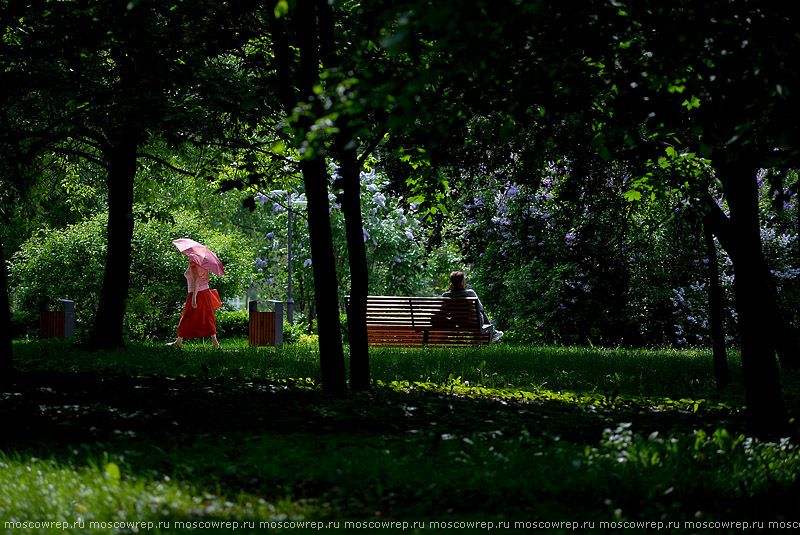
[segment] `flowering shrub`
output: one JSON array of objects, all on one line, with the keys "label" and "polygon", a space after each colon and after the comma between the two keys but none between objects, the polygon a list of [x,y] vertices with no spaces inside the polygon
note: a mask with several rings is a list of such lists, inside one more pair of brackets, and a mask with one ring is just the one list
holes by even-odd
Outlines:
[{"label": "flowering shrub", "polygon": [[[362,232],[367,256],[369,275],[369,293],[374,294],[401,295],[417,295],[431,292],[431,281],[442,268],[443,259],[454,264],[451,269],[455,269],[458,264],[445,247],[426,257],[427,234],[416,211],[417,205],[388,193],[388,180],[373,168],[360,174],[361,188]],[[266,230],[265,243],[254,262],[254,277],[262,283],[261,294],[270,299],[285,300],[287,283],[286,267],[288,259],[287,238],[287,204],[285,196],[258,193],[254,200],[262,207],[263,225]],[[313,270],[305,209],[294,205],[292,250],[294,258],[293,278],[296,308],[309,310],[313,301]],[[332,191],[329,196],[331,222],[340,293],[342,297],[350,288],[344,217],[336,195]],[[304,200],[304,193],[293,194],[293,203]],[[332,167],[331,174],[334,180],[338,177],[336,168]]]},{"label": "flowering shrub", "polygon": [[470,259],[473,265],[473,283],[501,329],[508,328],[510,339],[547,342],[616,344],[631,341],[632,319],[626,311],[631,269],[624,257],[630,255],[626,222],[617,217],[623,205],[622,198],[610,194],[616,185],[613,181],[592,179],[590,187],[607,193],[588,196],[574,191],[567,165],[553,165],[536,187],[489,179],[492,188],[477,192],[463,207]]},{"label": "flowering shrub", "polygon": [[[766,171],[762,171],[759,176],[762,247],[787,319],[797,327],[798,323],[797,311],[800,304],[800,276],[797,233],[796,175],[789,175],[786,192],[782,192],[779,199],[770,182]],[[708,300],[706,284],[695,280],[690,285],[673,289],[675,297],[671,299],[674,309],[676,340],[677,345],[707,345],[711,343],[708,322]],[[732,261],[723,249],[717,245],[720,268],[720,281],[730,310],[726,310],[725,321],[726,338],[729,343],[736,342],[736,313],[733,309],[734,299],[734,274]],[[727,214],[727,207],[722,200],[717,201]],[[702,262],[705,267],[708,261],[704,257],[701,262],[695,258],[694,263]]]},{"label": "flowering shrub", "polygon": [[[404,295],[416,295],[425,290],[428,282],[426,270],[420,268],[424,259],[425,233],[415,211],[416,204],[407,205],[402,198],[388,196],[384,194],[389,182],[373,169],[361,174],[363,235],[367,255],[370,281],[369,290],[371,294]],[[339,206],[332,195],[332,223],[335,233],[340,236],[344,236],[344,220]],[[346,243],[338,242],[340,254],[346,254]]]},{"label": "flowering shrub", "polygon": [[[700,346],[710,344],[708,317],[708,264],[700,225],[688,213],[688,207],[678,196],[632,204],[624,199],[628,181],[624,169],[605,170],[577,179],[568,165],[551,165],[537,185],[518,185],[504,177],[484,177],[483,188],[465,199],[461,207],[465,252],[471,263],[471,280],[487,309],[510,339],[554,343]],[[786,194],[782,205],[777,205],[768,183],[762,179],[762,242],[784,309],[796,315],[800,301],[798,274],[796,193]],[[725,323],[729,343],[735,339],[736,315],[733,309],[733,274],[731,261],[718,246],[722,288],[726,295]],[[796,191],[796,183],[787,184],[788,191]]]}]

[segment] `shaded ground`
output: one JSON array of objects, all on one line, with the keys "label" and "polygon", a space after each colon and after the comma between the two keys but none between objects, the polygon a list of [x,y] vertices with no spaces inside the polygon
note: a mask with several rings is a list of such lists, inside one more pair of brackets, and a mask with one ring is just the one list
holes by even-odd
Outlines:
[{"label": "shaded ground", "polygon": [[[642,473],[628,463],[618,475],[602,471],[615,463],[601,460],[596,468],[575,464],[573,452],[597,446],[608,431],[624,423],[644,437],[654,432],[690,437],[695,430],[725,428],[733,435],[744,430],[743,416],[723,410],[657,409],[617,400],[590,406],[551,400],[520,400],[463,396],[451,391],[422,391],[376,387],[372,392],[332,398],[309,384],[192,377],[134,377],[80,373],[31,372],[19,374],[11,385],[1,388],[0,417],[4,429],[1,451],[22,457],[52,458],[74,466],[95,460],[110,452],[124,463],[124,472],[158,481],[165,477],[188,482],[198,492],[234,497],[240,494],[310,504],[317,518],[470,518],[516,519],[547,518],[613,519],[616,510],[646,517],[676,513],[686,519],[699,507],[720,518],[797,517],[800,486],[773,485],[755,495],[723,494],[699,480],[697,486],[685,485],[686,476],[674,471],[662,479],[658,466]],[[717,469],[693,458],[687,466],[702,476]]]},{"label": "shaded ground", "polygon": [[450,434],[468,436],[475,433],[502,431],[515,433],[524,428],[533,433],[545,433],[574,442],[595,442],[601,438],[602,431],[621,422],[632,422],[640,433],[690,432],[699,427],[727,427],[732,433],[743,430],[744,421],[741,415],[720,411],[695,413],[688,410],[658,410],[618,404],[613,407],[581,407],[570,403],[468,398],[434,392],[396,391],[385,387],[340,398],[328,396],[317,389],[286,383],[212,379],[103,376],[84,373],[36,373],[20,373],[11,385],[4,387],[0,413],[5,429],[3,444],[6,448],[58,447],[141,438],[157,441],[180,434],[194,435],[255,432],[259,434],[332,433],[364,433],[374,435],[416,433]]}]

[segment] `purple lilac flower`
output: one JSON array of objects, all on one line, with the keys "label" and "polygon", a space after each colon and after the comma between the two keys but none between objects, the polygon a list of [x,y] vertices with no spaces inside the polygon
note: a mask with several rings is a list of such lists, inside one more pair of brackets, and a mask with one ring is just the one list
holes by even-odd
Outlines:
[{"label": "purple lilac flower", "polygon": [[362,172],[360,176],[360,179],[362,183],[369,181],[369,182],[373,182],[376,178],[376,170],[374,169],[369,170],[371,171],[366,172]]}]

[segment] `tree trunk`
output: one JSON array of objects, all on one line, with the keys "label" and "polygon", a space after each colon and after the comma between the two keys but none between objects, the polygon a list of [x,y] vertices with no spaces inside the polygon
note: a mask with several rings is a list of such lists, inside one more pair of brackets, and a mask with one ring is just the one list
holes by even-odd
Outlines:
[{"label": "tree trunk", "polygon": [[370,386],[370,368],[366,326],[366,307],[368,291],[368,275],[366,251],[364,244],[363,224],[361,212],[361,200],[360,173],[355,149],[342,151],[340,172],[343,189],[342,206],[345,222],[351,280],[350,303],[347,319],[350,337],[350,374],[351,388],[358,390],[368,390]]},{"label": "tree trunk", "polygon": [[8,384],[11,380],[14,371],[13,360],[13,352],[11,332],[11,318],[6,266],[2,236],[0,234],[0,296],[2,296],[3,301],[0,305],[0,384]]},{"label": "tree trunk", "polygon": [[796,369],[800,368],[800,342],[795,331],[784,314],[774,280],[769,273],[765,274],[768,279],[773,304],[771,312],[775,334],[775,342],[779,360],[783,369]]},{"label": "tree trunk", "polygon": [[[765,300],[763,314],[771,318],[771,337],[782,366],[787,369],[795,369],[800,367],[800,342],[794,329],[786,317],[780,302],[776,286],[762,252],[761,277],[769,289],[769,299]],[[733,227],[731,222],[707,194],[702,201],[706,212],[702,223],[711,229],[712,233],[718,237],[723,247],[732,257],[739,246],[739,237]]]},{"label": "tree trunk", "polygon": [[[350,387],[356,390],[368,390],[370,386],[370,368],[366,326],[366,306],[368,291],[368,272],[361,209],[360,169],[356,147],[357,142],[351,128],[341,124],[336,141],[341,186],[343,191],[341,199],[342,211],[345,221],[345,228],[351,284],[350,293],[350,304],[347,316],[349,334],[350,360]],[[319,21],[320,51],[323,65],[328,68],[340,68],[335,39],[335,26],[331,4],[326,0],[316,0]]]},{"label": "tree trunk", "polygon": [[735,282],[736,308],[738,313],[748,421],[751,430],[757,435],[771,437],[788,434],[788,421],[783,399],[776,358],[776,348],[773,335],[773,315],[768,313],[774,306],[770,285],[764,275],[767,268],[761,245],[758,206],[758,194],[755,168],[737,161],[717,166],[718,176],[722,182],[726,199],[730,208],[730,221],[734,238],[729,251],[735,271]]},{"label": "tree trunk", "polygon": [[709,290],[709,319],[711,327],[713,364],[715,377],[718,388],[722,389],[730,384],[730,373],[727,359],[723,318],[724,306],[724,294],[720,282],[719,273],[718,256],[712,233],[708,225],[704,223],[703,228],[704,238],[708,262]]},{"label": "tree trunk", "polygon": [[[301,165],[308,203],[310,246],[312,254],[315,293],[320,349],[320,361],[323,391],[330,393],[340,393],[347,390],[338,301],[338,291],[330,221],[328,193],[328,176],[323,155],[318,152],[323,147],[313,146],[308,149],[314,152],[303,159]],[[299,71],[297,76],[300,100],[308,101],[314,97],[314,86],[320,83],[319,74],[319,53],[317,12],[314,0],[299,0],[295,9],[300,59]],[[303,131],[307,133],[312,124],[309,116],[303,116],[300,121]],[[291,114],[293,109],[288,109],[286,114]]]},{"label": "tree trunk", "polygon": [[313,160],[302,160],[301,165],[308,203],[309,235],[312,255],[319,341],[321,374],[323,391],[334,394],[346,391],[346,376],[339,315],[337,283],[329,213],[327,178],[324,160],[318,158]]},{"label": "tree trunk", "polygon": [[137,161],[136,153],[138,148],[136,136],[128,133],[122,133],[114,146],[110,149],[108,175],[108,222],[107,239],[108,243],[103,283],[90,344],[91,349],[112,349],[124,346],[123,333],[123,326],[125,307],[129,286],[131,263],[131,246],[134,226],[133,211],[133,192]]}]

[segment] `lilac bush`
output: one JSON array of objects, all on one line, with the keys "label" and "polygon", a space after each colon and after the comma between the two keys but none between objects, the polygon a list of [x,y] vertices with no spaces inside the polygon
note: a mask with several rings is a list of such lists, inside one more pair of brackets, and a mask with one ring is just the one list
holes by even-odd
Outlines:
[{"label": "lilac bush", "polygon": [[[367,255],[369,272],[369,293],[374,294],[399,295],[417,295],[431,292],[432,272],[440,262],[438,252],[426,253],[427,233],[416,210],[417,205],[389,193],[387,179],[374,168],[361,172],[361,200],[363,227],[362,232]],[[262,225],[266,231],[264,245],[254,261],[254,278],[260,282],[262,295],[278,300],[285,299],[287,254],[287,205],[285,198],[258,192],[253,199],[262,207]],[[294,284],[296,306],[308,308],[313,301],[313,267],[304,208],[294,206],[293,226]],[[344,219],[336,193],[333,188],[328,196],[340,295],[344,295],[349,289],[348,258]],[[332,165],[329,170],[334,182],[338,176],[337,169]],[[303,194],[295,194],[294,200],[304,200]]]},{"label": "lilac bush", "polygon": [[[518,185],[501,176],[481,177],[482,188],[463,201],[461,208],[465,255],[469,257],[472,282],[501,329],[506,327],[509,339],[580,344],[675,346],[705,346],[711,342],[708,321],[708,262],[701,228],[680,192],[638,203],[624,200],[630,185],[624,168],[594,170],[587,176],[577,176],[566,162],[551,165],[535,184]],[[762,181],[762,241],[777,288],[787,312],[799,310],[796,175],[790,175],[780,199],[767,181]],[[726,294],[725,321],[729,343],[735,341],[736,327],[732,287],[733,275],[731,261],[717,245],[722,284]],[[728,209],[720,199],[723,212]]]},{"label": "lilac bush", "polygon": [[[570,169],[566,164],[551,166],[536,186],[513,184],[505,180],[489,177],[483,183],[488,185],[466,202],[463,209],[475,284],[501,328],[508,328],[512,337],[523,340],[570,343],[620,343],[632,336],[630,315],[625,313],[631,271],[623,258],[629,246],[625,231],[628,225],[615,216],[623,206],[622,197],[612,195],[589,195],[570,179]],[[603,191],[615,187],[615,182],[599,174],[586,183],[587,188]]]}]

